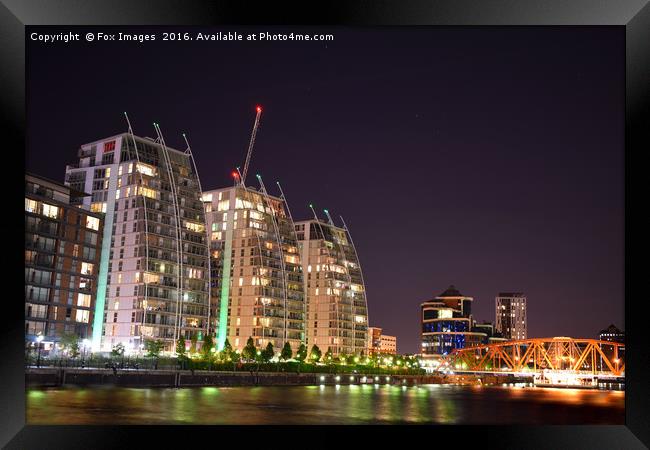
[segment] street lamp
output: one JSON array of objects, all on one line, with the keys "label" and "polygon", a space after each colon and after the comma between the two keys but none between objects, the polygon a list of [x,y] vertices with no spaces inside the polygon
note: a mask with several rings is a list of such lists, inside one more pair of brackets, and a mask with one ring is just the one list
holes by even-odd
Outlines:
[{"label": "street lamp", "polygon": [[44,336],[39,334],[36,338],[36,340],[38,344],[38,348],[37,367],[41,368],[40,367],[41,347],[41,341],[42,343]]}]

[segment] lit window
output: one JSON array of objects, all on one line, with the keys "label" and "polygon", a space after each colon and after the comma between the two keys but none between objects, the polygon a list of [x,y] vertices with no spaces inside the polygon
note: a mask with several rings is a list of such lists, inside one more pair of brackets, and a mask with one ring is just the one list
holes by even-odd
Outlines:
[{"label": "lit window", "polygon": [[25,211],[36,213],[38,204],[35,200],[30,200],[32,199],[25,198]]},{"label": "lit window", "polygon": [[77,302],[77,306],[86,307],[90,307],[91,297],[89,294],[85,294],[79,293],[78,296]]},{"label": "lit window", "polygon": [[138,194],[144,195],[146,197],[155,199],[156,197],[156,192],[152,189],[141,186],[140,186],[138,190]]},{"label": "lit window", "polygon": [[197,232],[203,232],[205,228],[204,225],[196,223],[186,221],[185,223],[185,227],[190,230]]},{"label": "lit window", "polygon": [[86,227],[94,230],[98,230],[99,228],[99,219],[94,217],[88,216],[86,216]]},{"label": "lit window", "polygon": [[89,319],[89,311],[85,310],[77,310],[76,313],[76,319],[75,317],[76,322],[88,323]]},{"label": "lit window", "polygon": [[82,274],[87,275],[92,275],[93,270],[94,266],[93,264],[85,262],[82,262],[81,271]]},{"label": "lit window", "polygon": [[136,171],[137,171],[146,175],[153,176],[155,175],[155,169],[151,166],[140,163],[137,163],[136,167]]},{"label": "lit window", "polygon": [[44,203],[43,204],[43,215],[44,215],[51,218],[55,218],[58,216],[58,212],[59,208],[55,206]]}]

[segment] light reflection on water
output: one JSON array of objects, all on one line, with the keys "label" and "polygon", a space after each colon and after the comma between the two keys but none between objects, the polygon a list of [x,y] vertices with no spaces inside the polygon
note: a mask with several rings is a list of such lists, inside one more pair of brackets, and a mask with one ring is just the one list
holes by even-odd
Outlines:
[{"label": "light reflection on water", "polygon": [[27,424],[326,424],[421,423],[450,424],[506,424],[510,423],[549,424],[624,424],[624,392],[574,389],[432,385],[411,386],[362,385],[267,387],[125,388],[115,387],[27,389]]}]

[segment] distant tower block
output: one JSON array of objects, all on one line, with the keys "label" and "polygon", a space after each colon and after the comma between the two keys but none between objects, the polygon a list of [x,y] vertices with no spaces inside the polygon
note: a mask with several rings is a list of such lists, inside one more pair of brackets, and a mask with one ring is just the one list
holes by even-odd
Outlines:
[{"label": "distant tower block", "polygon": [[523,293],[500,293],[496,298],[496,322],[496,329],[505,339],[527,339],[527,326],[526,297]]}]

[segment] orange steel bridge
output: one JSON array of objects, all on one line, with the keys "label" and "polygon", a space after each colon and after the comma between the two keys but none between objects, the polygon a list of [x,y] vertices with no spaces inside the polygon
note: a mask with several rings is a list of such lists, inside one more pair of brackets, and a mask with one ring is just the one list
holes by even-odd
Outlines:
[{"label": "orange steel bridge", "polygon": [[442,365],[458,370],[477,372],[499,372],[504,371],[517,372],[568,371],[596,375],[612,375],[617,377],[624,376],[625,367],[624,354],[625,344],[591,339],[576,339],[568,337],[556,337],[552,338],[536,338],[507,341],[455,350],[441,361]]}]

